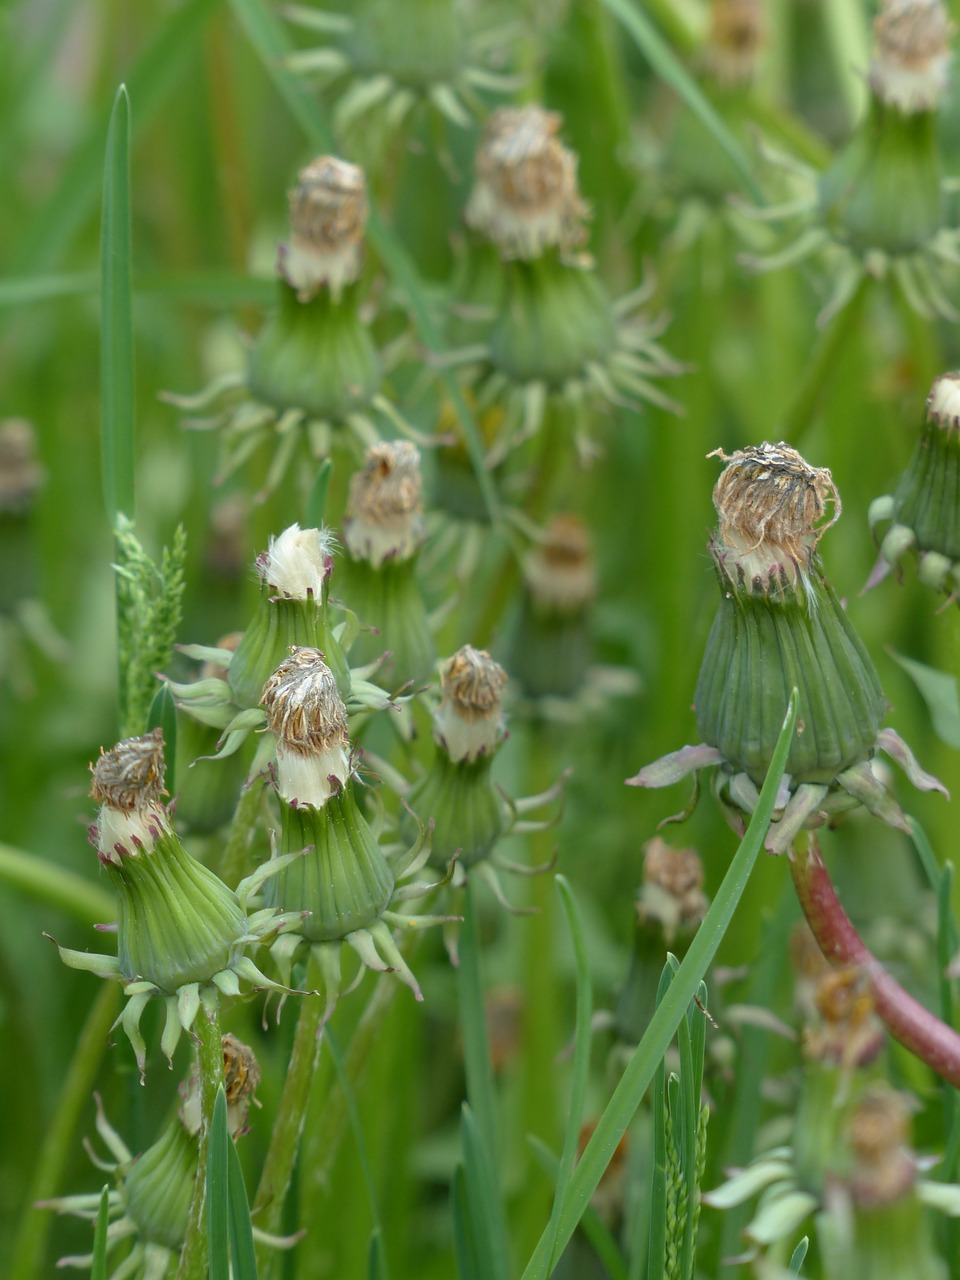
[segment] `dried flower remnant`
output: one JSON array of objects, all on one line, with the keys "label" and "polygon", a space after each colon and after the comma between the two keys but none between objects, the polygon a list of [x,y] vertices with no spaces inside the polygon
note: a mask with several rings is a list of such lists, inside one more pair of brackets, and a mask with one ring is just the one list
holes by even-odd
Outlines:
[{"label": "dried flower remnant", "polygon": [[927,398],[925,419],[913,456],[893,495],[886,495],[873,501],[867,514],[873,531],[890,522],[880,544],[879,558],[867,585],[872,587],[914,555],[917,560],[917,574],[921,581],[935,590],[947,592],[950,599],[960,599],[960,373],[947,373],[936,379]]},{"label": "dried flower remnant", "polygon": [[577,156],[559,140],[562,117],[533,103],[522,107],[506,107],[495,111],[488,122],[477,156],[475,182],[465,213],[467,224],[495,243],[505,258],[536,258],[549,246],[567,250],[583,242],[588,207],[579,194],[577,179]]},{"label": "dried flower remnant", "polygon": [[34,499],[43,481],[44,473],[37,454],[36,431],[28,420],[18,418],[0,419],[0,517],[25,514],[32,507]]},{"label": "dried flower remnant", "polygon": [[257,988],[277,988],[243,952],[290,922],[269,909],[247,915],[246,902],[266,878],[262,870],[240,883],[235,894],[216,875],[190,856],[172,827],[169,813],[162,802],[164,778],[162,731],[158,729],[149,734],[123,740],[94,763],[92,795],[101,806],[90,836],[117,894],[117,957],[59,948],[62,960],[69,966],[122,982],[128,1000],[120,1020],[135,1052],[142,1079],[145,1070],[146,1048],[139,1026],[144,1007],[153,996],[163,1000],[167,1011],[160,1046],[170,1060],[184,1030],[189,1033],[201,1005],[215,1005],[221,995],[239,995],[241,978]]},{"label": "dried flower remnant", "polygon": [[366,453],[363,467],[351,479],[347,514],[344,523],[344,543],[353,559],[365,561],[379,569],[387,559],[408,560],[418,549],[423,537],[423,512],[421,462],[419,450],[412,443],[400,441],[374,445]]},{"label": "dried flower remnant", "polygon": [[294,289],[300,302],[307,302],[325,285],[333,297],[338,298],[345,286],[354,282],[360,274],[365,226],[368,213],[366,179],[361,168],[333,156],[320,156],[301,170],[296,187],[290,193],[290,241],[279,247],[277,273]]},{"label": "dried flower remnant", "polygon": [[941,0],[887,0],[874,21],[874,52],[869,71],[869,87],[880,100],[906,114],[929,111],[937,107],[949,88],[948,70],[952,57],[949,43],[952,30],[948,14]]},{"label": "dried flower remnant", "polygon": [[790,445],[766,443],[731,455],[714,491],[720,526],[710,545],[722,597],[705,651],[695,694],[696,719],[705,744],[677,751],[640,771],[630,785],[662,787],[706,766],[719,765],[713,787],[734,830],[745,830],[742,814],[753,812],[794,686],[800,697],[798,721],[766,846],[771,852],[784,852],[802,828],[817,827],[837,813],[861,803],[888,824],[909,831],[906,818],[870,764],[879,749],[902,765],[914,785],[924,790],[944,790],[940,782],[920,769],[908,748],[892,730],[879,728],[888,707],[870,658],[824,574],[817,551],[821,535],[839,517],[839,499],[829,471],[811,467]]}]

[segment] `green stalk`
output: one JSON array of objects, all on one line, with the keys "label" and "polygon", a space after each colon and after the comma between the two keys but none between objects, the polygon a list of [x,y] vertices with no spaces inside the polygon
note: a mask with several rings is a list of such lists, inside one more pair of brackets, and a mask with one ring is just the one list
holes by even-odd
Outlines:
[{"label": "green stalk", "polygon": [[233,889],[252,869],[249,864],[251,842],[257,829],[263,798],[263,782],[261,777],[248,777],[240,795],[221,856],[218,869],[219,877]]},{"label": "green stalk", "polygon": [[[709,910],[674,979],[631,1058],[575,1170],[561,1210],[556,1248],[562,1249],[572,1235],[581,1216],[617,1148],[725,934],[760,851],[769,824],[796,723],[799,694],[794,690],[758,803],[749,826]],[[523,1280],[546,1280],[551,1262],[552,1230],[547,1226],[523,1274]]]},{"label": "green stalk", "polygon": [[211,1129],[218,1090],[223,1082],[223,1049],[219,1017],[219,996],[215,993],[211,998],[202,1000],[193,1027],[200,1071],[201,1122],[198,1149],[198,1170],[191,1203],[187,1231],[176,1276],[178,1280],[207,1280],[209,1260],[208,1225],[206,1200],[207,1182],[206,1174]]},{"label": "green stalk", "polygon": [[[294,1170],[312,1082],[319,1058],[322,1036],[324,1000],[322,995],[302,996],[291,1056],[267,1154],[254,1201],[253,1216],[258,1228],[275,1234],[281,1226],[284,1203]],[[257,1242],[257,1261],[264,1277],[269,1276],[275,1254]],[[308,990],[322,985],[319,967],[311,952],[306,979]]]},{"label": "green stalk", "polygon": [[117,983],[104,982],[88,1014],[60,1092],[56,1110],[49,1122],[26,1198],[27,1205],[14,1246],[9,1280],[35,1280],[39,1275],[47,1238],[52,1221],[51,1215],[37,1212],[32,1206],[36,1200],[52,1198],[60,1190],[64,1169],[74,1150],[74,1136],[81,1112],[88,1103],[107,1044],[107,1038],[118,1011],[120,989]]}]

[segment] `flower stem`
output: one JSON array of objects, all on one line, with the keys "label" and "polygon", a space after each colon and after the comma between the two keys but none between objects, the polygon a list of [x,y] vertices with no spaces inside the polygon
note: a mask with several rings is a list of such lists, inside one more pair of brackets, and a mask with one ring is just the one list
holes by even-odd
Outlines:
[{"label": "flower stem", "polygon": [[217,1091],[223,1080],[223,1050],[219,1019],[219,1005],[217,995],[203,999],[194,1024],[200,1073],[201,1124],[199,1133],[198,1168],[190,1209],[186,1236],[177,1273],[177,1280],[206,1280],[209,1260],[206,1202],[206,1174],[209,1137]]},{"label": "flower stem", "polygon": [[250,847],[253,834],[257,827],[263,795],[263,777],[251,772],[244,785],[230,827],[221,857],[218,872],[223,882],[233,889],[250,871]]},{"label": "flower stem", "polygon": [[960,1035],[913,998],[889,975],[860,938],[838,900],[814,835],[808,833],[796,842],[790,856],[791,871],[800,905],[824,956],[833,964],[862,966],[872,985],[876,1011],[894,1037],[944,1079],[960,1087]]},{"label": "flower stem", "polygon": [[[322,994],[302,997],[291,1056],[269,1147],[254,1202],[253,1213],[256,1225],[265,1232],[276,1233],[281,1223],[284,1203],[295,1165],[311,1087],[319,1058],[325,1002]],[[308,989],[323,986],[318,966],[311,953],[306,980]],[[269,1275],[269,1257],[261,1244],[257,1244],[257,1261],[262,1275]]]}]

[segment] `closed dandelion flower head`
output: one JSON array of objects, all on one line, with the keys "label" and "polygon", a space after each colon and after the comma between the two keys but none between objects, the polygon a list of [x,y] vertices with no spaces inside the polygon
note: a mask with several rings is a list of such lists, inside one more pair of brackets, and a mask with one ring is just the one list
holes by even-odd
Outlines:
[{"label": "closed dandelion flower head", "polygon": [[435,718],[434,734],[452,760],[474,759],[479,755],[492,753],[503,737],[504,731],[501,708],[502,693],[507,681],[507,673],[487,652],[466,644],[445,663],[441,670],[442,701]]},{"label": "closed dandelion flower head", "polygon": [[675,751],[628,780],[633,785],[661,787],[707,765],[720,765],[713,787],[735,831],[745,830],[741,814],[753,812],[794,687],[799,693],[799,717],[766,846],[772,852],[786,851],[801,828],[821,826],[831,815],[861,803],[891,825],[909,831],[906,819],[871,763],[879,749],[899,762],[917,788],[945,790],[939,782],[920,768],[906,744],[892,730],[879,728],[888,707],[870,657],[826,578],[817,551],[820,538],[841,514],[839,497],[829,471],[811,466],[789,445],[765,443],[721,458],[728,464],[713,493],[720,524],[711,545],[722,597],[701,664],[694,702],[703,745]]},{"label": "closed dandelion flower head", "polygon": [[948,594],[950,600],[960,600],[960,425],[960,374],[954,372],[937,377],[927,398],[925,421],[911,459],[894,493],[874,500],[867,515],[874,534],[887,525],[880,543],[878,560],[867,585],[872,588],[894,568],[899,572],[906,560],[915,558],[917,575],[925,585]]},{"label": "closed dandelion flower head", "polygon": [[295,522],[275,538],[271,536],[267,550],[259,556],[255,567],[263,583],[275,593],[290,599],[305,600],[309,598],[320,599],[324,584],[332,571],[336,541],[329,529],[313,528],[303,529]]},{"label": "closed dandelion flower head", "polygon": [[589,209],[580,196],[577,183],[577,156],[558,139],[563,117],[534,104],[500,109],[492,114],[477,154],[475,185],[464,215],[469,225],[494,241],[505,257],[533,258],[552,245],[566,250],[580,243],[585,235],[583,224]]},{"label": "closed dandelion flower head", "polygon": [[109,956],[58,948],[66,965],[122,982],[128,1001],[119,1020],[135,1052],[142,1079],[145,1070],[146,1048],[140,1029],[140,1018],[150,998],[162,999],[167,1009],[160,1047],[170,1060],[184,1030],[189,1031],[202,1003],[215,1005],[221,995],[239,995],[241,979],[261,988],[275,987],[244,953],[246,948],[284,925],[272,909],[247,915],[246,902],[263,878],[259,872],[241,882],[235,892],[189,854],[171,824],[160,797],[164,794],[163,736],[159,728],[148,735],[126,739],[102,754],[93,766],[92,796],[101,806],[90,835],[117,895],[117,956]]},{"label": "closed dandelion flower head", "polygon": [[735,85],[747,83],[752,79],[756,68],[758,54],[764,42],[764,26],[761,0],[713,0],[710,9],[710,29],[704,56],[707,68],[716,81],[725,85]]}]

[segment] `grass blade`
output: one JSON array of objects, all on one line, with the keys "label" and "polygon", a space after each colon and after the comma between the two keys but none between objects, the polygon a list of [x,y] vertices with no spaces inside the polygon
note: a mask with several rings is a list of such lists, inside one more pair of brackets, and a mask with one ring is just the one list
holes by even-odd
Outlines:
[{"label": "grass blade", "polygon": [[109,1185],[105,1184],[102,1190],[99,1205],[93,1247],[93,1257],[90,1280],[107,1280],[107,1234],[109,1223]]},{"label": "grass blade", "polygon": [[763,195],[752,173],[746,155],[695,81],[681,64],[673,51],[651,22],[640,4],[629,0],[603,0],[604,5],[617,18],[630,34],[655,73],[676,93],[712,134],[717,143],[730,159],[739,174],[745,188],[756,202],[763,203]]},{"label": "grass blade", "polygon": [[248,1198],[235,1142],[228,1136],[226,1150],[227,1167],[226,1165],[231,1269],[231,1280],[257,1280],[257,1268]]},{"label": "grass blade", "polygon": [[98,884],[34,854],[0,843],[0,883],[64,913],[83,924],[92,925],[113,920],[116,915],[116,901],[113,893],[101,888]]},{"label": "grass blade", "polygon": [[[795,689],[759,799],[745,836],[675,978],[629,1062],[574,1172],[561,1212],[558,1246],[566,1245],[616,1149],[725,934],[764,842],[796,724],[798,697]],[[523,1275],[523,1280],[546,1280],[553,1244],[546,1228]]]},{"label": "grass blade", "polygon": [[177,714],[174,699],[168,685],[164,683],[159,688],[154,696],[149,709],[146,728],[147,733],[158,726],[163,732],[165,764],[165,776],[166,788],[170,795],[176,795]]},{"label": "grass blade", "polygon": [[487,1146],[470,1106],[464,1103],[461,1115],[461,1139],[463,1152],[466,1199],[465,1208],[469,1224],[469,1235],[474,1245],[474,1253],[479,1280],[501,1280],[511,1274],[506,1229],[497,1178],[487,1150]]},{"label": "grass blade", "polygon": [[215,1102],[208,1146],[206,1174],[206,1201],[209,1259],[209,1280],[230,1280],[229,1235],[228,1145],[231,1141],[228,1135],[225,1092],[221,1083]]},{"label": "grass blade", "polygon": [[[610,1280],[628,1280],[628,1273],[618,1245],[613,1235],[592,1206],[588,1206],[579,1225],[601,1262]],[[556,1184],[559,1162],[557,1157],[542,1140],[534,1135],[528,1135],[528,1142],[535,1157],[552,1182]]]},{"label": "grass blade", "polygon": [[588,1083],[591,1045],[592,991],[583,929],[574,895],[567,879],[559,874],[555,881],[566,916],[574,953],[576,968],[576,1003],[573,1072],[563,1148],[557,1171],[555,1196],[550,1226],[553,1234],[552,1265],[557,1261],[556,1241],[559,1224],[559,1212],[576,1160],[580,1127]]},{"label": "grass blade", "polygon": [[[654,1079],[653,1114],[654,1159],[649,1206],[649,1226],[647,1238],[647,1277],[652,1279],[662,1274],[664,1264],[666,1233],[666,1168],[667,1154],[666,1109],[666,1068],[662,1055],[656,1069]],[[655,1007],[659,1008],[673,980],[674,970],[668,960],[662,972]],[[631,1260],[631,1280],[637,1280],[640,1274],[641,1254],[637,1250]]]},{"label": "grass blade", "polygon": [[101,244],[101,367],[102,475],[108,522],[113,529],[120,513],[134,517],[135,417],[134,366],[132,303],[129,150],[130,106],[126,87],[121,85],[116,96],[108,130],[104,181]]}]

